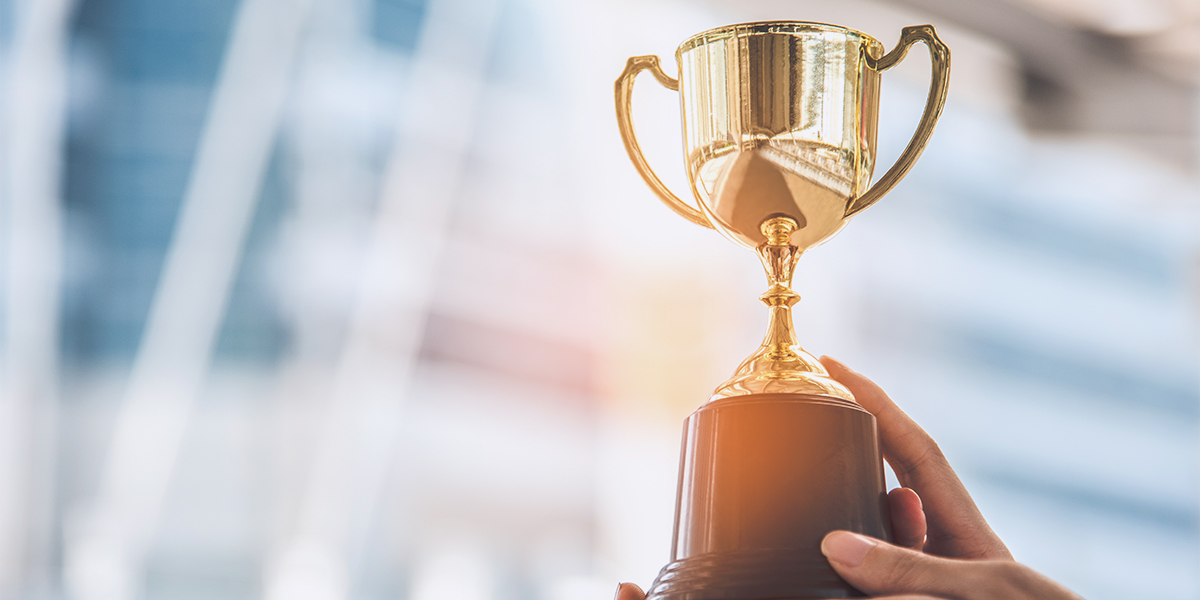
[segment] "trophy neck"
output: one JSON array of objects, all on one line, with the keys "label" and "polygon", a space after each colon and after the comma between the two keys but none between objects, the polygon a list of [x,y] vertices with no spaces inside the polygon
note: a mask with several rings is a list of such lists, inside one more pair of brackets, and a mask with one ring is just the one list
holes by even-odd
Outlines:
[{"label": "trophy neck", "polygon": [[767,356],[775,360],[792,361],[798,356],[793,348],[797,343],[792,318],[791,307],[801,299],[791,288],[795,265],[802,252],[795,246],[788,244],[785,237],[781,239],[771,240],[760,245],[757,250],[768,277],[769,289],[760,296],[760,300],[769,307],[769,321],[768,330],[762,346],[767,352]]},{"label": "trophy neck", "polygon": [[769,288],[759,298],[769,309],[769,321],[766,336],[758,349],[740,365],[732,378],[717,388],[710,400],[762,393],[791,393],[821,395],[853,401],[854,397],[848,389],[830,377],[819,361],[800,347],[796,339],[791,310],[801,297],[791,289],[795,265],[802,252],[798,247],[789,243],[791,233],[797,229],[797,223],[789,217],[774,217],[763,223],[762,231],[767,239],[756,248],[768,278]]}]

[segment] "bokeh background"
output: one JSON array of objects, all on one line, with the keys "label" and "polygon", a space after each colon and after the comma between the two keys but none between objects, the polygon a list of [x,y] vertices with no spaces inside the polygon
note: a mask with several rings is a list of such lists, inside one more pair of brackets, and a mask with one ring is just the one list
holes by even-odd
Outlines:
[{"label": "bokeh background", "polygon": [[[659,54],[671,71],[674,46],[694,32],[734,22],[773,19],[822,20],[860,29],[893,46],[903,25],[934,23],[954,54],[947,112],[920,163],[893,193],[799,263],[796,317],[804,344],[814,353],[834,355],[876,379],[939,440],[984,512],[1018,558],[1092,599],[1200,599],[1200,346],[1198,342],[1200,5],[1194,0],[601,1],[503,0],[0,0],[0,598],[104,600],[165,599],[606,600],[619,580],[648,584],[668,558],[681,422],[760,340],[766,313],[756,299],[765,284],[755,256],[659,205],[626,160],[613,117],[612,84],[630,55]],[[644,77],[635,92],[636,124],[651,161],[671,187],[684,189],[677,96]],[[920,47],[884,78],[879,163],[894,161],[917,123],[930,73]]]}]

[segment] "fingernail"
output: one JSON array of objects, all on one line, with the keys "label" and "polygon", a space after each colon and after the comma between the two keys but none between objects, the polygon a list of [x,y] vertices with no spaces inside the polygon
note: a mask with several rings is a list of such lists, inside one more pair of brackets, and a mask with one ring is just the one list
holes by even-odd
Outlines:
[{"label": "fingernail", "polygon": [[860,565],[869,551],[877,545],[876,541],[870,538],[849,532],[843,531],[836,531],[826,536],[822,542],[821,551],[830,561],[834,561],[850,567],[856,567]]},{"label": "fingernail", "polygon": [[619,582],[614,595],[614,600],[618,600],[620,595],[620,594],[623,584]]},{"label": "fingernail", "polygon": [[923,501],[918,493],[910,488],[905,488],[908,489],[917,497],[918,501],[918,507],[922,509],[923,511]]},{"label": "fingernail", "polygon": [[835,365],[846,370],[850,369],[843,363],[835,358],[827,355],[824,355],[819,358],[823,362],[833,363]]}]

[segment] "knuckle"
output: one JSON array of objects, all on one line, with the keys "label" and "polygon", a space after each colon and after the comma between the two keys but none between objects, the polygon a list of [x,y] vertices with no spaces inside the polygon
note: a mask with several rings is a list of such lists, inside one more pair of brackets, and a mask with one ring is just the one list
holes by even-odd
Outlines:
[{"label": "knuckle", "polygon": [[1012,560],[1012,556],[986,525],[972,524],[963,524],[959,530],[941,529],[930,534],[926,550],[933,554],[961,559],[980,560]]},{"label": "knuckle", "polygon": [[903,445],[912,447],[911,451],[899,456],[892,466],[895,470],[899,471],[898,475],[910,475],[932,464],[937,465],[948,463],[940,447],[932,437],[923,432],[913,434],[914,439]]},{"label": "knuckle", "polygon": [[980,590],[987,593],[986,600],[998,600],[1025,597],[1033,582],[1032,571],[1027,567],[1013,561],[998,560],[983,562],[984,569],[980,578]]},{"label": "knuckle", "polygon": [[895,552],[887,571],[890,584],[896,588],[908,591],[916,591],[921,587],[925,574],[924,566],[920,556],[914,553],[906,552]]}]

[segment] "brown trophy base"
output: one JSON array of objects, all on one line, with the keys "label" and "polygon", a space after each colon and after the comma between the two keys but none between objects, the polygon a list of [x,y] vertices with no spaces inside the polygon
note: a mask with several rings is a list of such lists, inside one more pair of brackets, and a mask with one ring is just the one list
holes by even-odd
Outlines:
[{"label": "brown trophy base", "polygon": [[649,589],[648,600],[748,600],[864,597],[835,573],[819,550],[822,539],[829,531],[844,529],[888,540],[890,536],[885,485],[875,417],[853,402],[822,396],[795,394],[757,394],[711,401],[691,415],[685,423],[672,558]]}]

